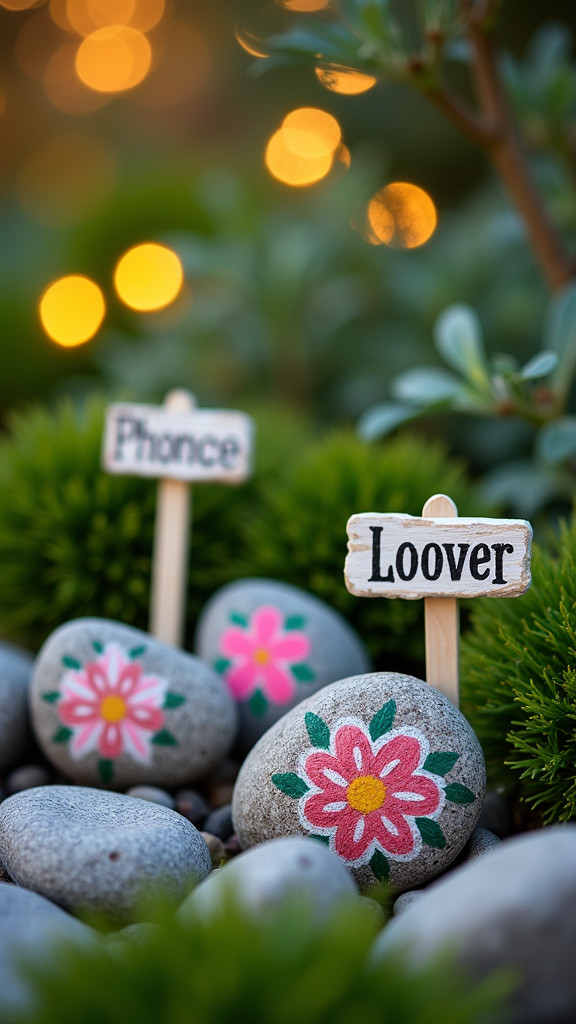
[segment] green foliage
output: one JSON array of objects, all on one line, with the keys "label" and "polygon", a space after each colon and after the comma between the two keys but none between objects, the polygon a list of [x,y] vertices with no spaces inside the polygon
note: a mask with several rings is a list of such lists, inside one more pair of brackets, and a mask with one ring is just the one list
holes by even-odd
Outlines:
[{"label": "green foliage", "polygon": [[[0,592],[0,633],[36,649],[49,632],[67,620],[84,615],[104,616],[147,629],[156,486],[152,480],[109,475],[100,468],[104,402],[92,399],[80,411],[63,401],[53,413],[39,408],[13,417],[11,434],[0,443],[0,562],[3,571]],[[232,578],[231,565],[239,540],[239,521],[256,500],[263,479],[273,480],[304,443],[307,433],[298,420],[277,409],[255,415],[261,432],[257,440],[257,466],[253,480],[239,488],[205,485],[195,488],[192,548],[188,601],[188,621],[190,638],[198,611],[215,589]]]},{"label": "green foliage", "polygon": [[356,1020],[376,1020],[385,1024],[494,1024],[505,1019],[506,998],[511,987],[502,974],[471,985],[445,956],[424,970],[409,969],[398,955],[375,965],[368,954],[375,932],[365,913],[350,908],[329,921],[318,922],[301,906],[289,905],[258,924],[232,908],[207,924],[193,920],[186,928],[167,918],[144,939],[131,942],[110,938],[111,946],[89,950],[66,950],[55,967],[31,969],[38,1009],[9,1017],[5,1024],[114,1024],[137,1021],[141,1024],[217,1024],[248,1019],[253,1024],[346,1024]]},{"label": "green foliage", "polygon": [[462,516],[486,512],[459,463],[447,457],[441,445],[413,437],[398,436],[382,445],[370,444],[345,431],[339,431],[312,445],[281,483],[264,489],[262,503],[246,526],[246,551],[244,574],[285,580],[313,593],[343,614],[362,636],[381,670],[399,670],[403,667],[422,673],[423,639],[422,602],[364,599],[351,596],[344,587],[343,568],[346,551],[346,521],[357,512],[401,512],[420,516],[424,503],[433,493],[446,492],[455,500]]},{"label": "green foliage", "polygon": [[461,664],[463,707],[483,745],[490,779],[514,789],[530,806],[541,814],[545,823],[576,819],[576,523],[563,526],[551,552],[535,546],[533,561],[533,586],[522,598],[506,601],[477,600],[471,616],[471,628],[463,638]]}]

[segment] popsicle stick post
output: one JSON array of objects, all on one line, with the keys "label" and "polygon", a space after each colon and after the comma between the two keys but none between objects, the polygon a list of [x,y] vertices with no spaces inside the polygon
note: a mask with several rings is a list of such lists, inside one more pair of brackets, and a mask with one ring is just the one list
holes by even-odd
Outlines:
[{"label": "popsicle stick post", "polygon": [[458,707],[458,650],[459,632],[457,599],[461,597],[516,597],[524,593],[531,584],[530,565],[532,527],[526,520],[520,520],[458,517],[455,503],[447,495],[435,495],[425,503],[422,517],[390,513],[362,513],[354,515],[347,521],[348,551],[345,568],[346,588],[355,596],[412,599],[425,598],[426,657],[427,681],[439,689]]},{"label": "popsicle stick post", "polygon": [[150,607],[150,632],[159,639],[175,646],[182,646],[185,618],[185,600],[191,520],[191,482],[242,483],[250,475],[253,438],[253,425],[250,417],[240,412],[216,410],[197,410],[194,395],[183,389],[174,389],[167,395],[163,406],[113,403],[107,410],[102,459],[104,467],[109,473],[159,478],[157,500]]}]

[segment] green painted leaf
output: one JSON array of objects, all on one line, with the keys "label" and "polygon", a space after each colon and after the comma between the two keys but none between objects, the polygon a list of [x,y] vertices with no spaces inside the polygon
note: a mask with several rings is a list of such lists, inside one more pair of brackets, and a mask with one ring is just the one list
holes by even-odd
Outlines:
[{"label": "green painted leaf", "polygon": [[163,707],[165,709],[172,709],[176,708],[180,706],[186,702],[186,697],[175,693],[167,692],[165,696]]},{"label": "green painted leaf", "polygon": [[298,682],[311,682],[315,679],[315,675],[311,668],[306,663],[301,663],[297,664],[292,664],[291,669],[292,673]]},{"label": "green painted leaf", "polygon": [[114,772],[114,762],[110,759],[99,759],[98,764],[98,771],[101,778],[104,783],[109,783],[113,780]]},{"label": "green painted leaf", "polygon": [[316,747],[327,750],[330,746],[330,730],[328,726],[321,717],[311,712],[305,713],[305,723],[311,743]]},{"label": "green painted leaf", "polygon": [[236,625],[247,628],[249,624],[249,621],[247,617],[241,613],[236,612],[232,612],[229,617],[231,622]]},{"label": "green painted leaf", "polygon": [[146,645],[140,645],[133,648],[128,652],[131,659],[138,658],[146,652]]},{"label": "green painted leaf", "polygon": [[457,804],[469,804],[474,802],[476,798],[475,794],[467,787],[459,783],[453,783],[445,787],[446,798],[450,801]]},{"label": "green painted leaf", "polygon": [[214,668],[218,673],[222,674],[227,671],[231,664],[231,659],[221,658],[214,661]]},{"label": "green painted leaf", "polygon": [[73,735],[73,730],[68,727],[62,726],[57,731],[53,737],[53,743],[64,743],[68,742]]},{"label": "green painted leaf", "polygon": [[151,739],[151,743],[160,746],[173,746],[178,745],[177,741],[173,735],[167,730],[162,730],[155,734]]},{"label": "green painted leaf", "polygon": [[313,839],[328,847],[329,843],[329,837],[325,836],[319,835],[314,834],[309,836],[309,838]]},{"label": "green painted leaf", "polygon": [[374,715],[370,723],[369,728],[370,736],[374,742],[385,733],[390,730],[393,724],[396,713],[396,701],[390,700]]},{"label": "green painted leaf", "polygon": [[81,663],[77,660],[69,656],[62,657],[62,662],[66,667],[71,669],[80,670],[82,667]]},{"label": "green painted leaf", "polygon": [[390,869],[389,862],[385,855],[380,851],[376,850],[369,862],[370,867],[374,875],[380,882],[384,882],[388,880],[390,873]]},{"label": "green painted leaf", "polygon": [[460,755],[458,753],[446,751],[447,752],[434,752],[429,754],[424,763],[423,768],[431,773],[444,776],[451,770],[458,759]]},{"label": "green painted leaf", "polygon": [[306,620],[304,616],[300,615],[293,615],[287,617],[284,624],[284,628],[288,631],[293,630],[297,630],[301,629],[305,626]]},{"label": "green painted leaf", "polygon": [[282,792],[291,797],[297,799],[304,795],[310,789],[304,780],[294,773],[289,772],[287,773],[278,773],[271,776],[271,780],[275,786]]},{"label": "green painted leaf", "polygon": [[415,819],[416,824],[420,832],[424,844],[436,849],[443,849],[446,845],[446,840],[442,830],[438,823],[432,819],[425,817],[420,817]]},{"label": "green painted leaf", "polygon": [[258,717],[264,714],[268,707],[268,702],[262,692],[258,689],[250,696],[249,705],[250,709],[253,714]]},{"label": "green painted leaf", "polygon": [[43,700],[49,703],[54,703],[60,699],[61,694],[57,691],[53,691],[51,692],[47,692],[41,695]]},{"label": "green painted leaf", "polygon": [[94,649],[98,654],[102,654],[104,651],[104,646],[101,642],[97,641],[92,641],[92,645]]}]

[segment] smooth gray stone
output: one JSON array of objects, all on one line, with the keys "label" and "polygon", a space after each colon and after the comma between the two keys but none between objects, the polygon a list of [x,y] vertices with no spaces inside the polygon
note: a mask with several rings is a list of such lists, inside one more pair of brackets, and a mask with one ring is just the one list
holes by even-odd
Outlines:
[{"label": "smooth gray stone", "polygon": [[574,951],[576,947],[576,825],[569,824],[540,830],[510,839],[484,856],[462,866],[430,885],[417,901],[389,924],[374,945],[374,959],[385,961],[393,952],[401,950],[411,965],[420,966],[434,961],[443,948],[450,948],[458,960],[473,978],[482,978],[499,968],[508,968],[518,976],[519,987],[513,999],[513,1024],[572,1024],[576,1018],[576,973],[574,969]]},{"label": "smooth gray stone", "polygon": [[[368,672],[372,668],[369,656],[359,636],[341,615],[321,600],[292,585],[268,579],[245,579],[228,584],[215,593],[203,610],[198,622],[194,648],[199,656],[219,670],[239,704],[240,714],[239,744],[244,751],[249,750],[264,732],[295,705],[328,684],[344,676]],[[269,658],[268,665],[282,673],[287,680],[286,691],[282,696],[273,689],[267,675],[267,665],[258,666],[250,659],[240,655],[230,656],[225,653],[226,636],[230,628],[243,631],[246,636],[254,639],[255,649],[265,650]],[[278,628],[267,642],[263,634],[261,644],[256,641],[260,635],[258,613],[261,608],[273,608],[278,615]],[[275,655],[277,645],[296,636],[300,637],[300,644],[307,648],[307,652],[288,660]],[[250,664],[253,668],[251,680],[247,677],[246,692],[239,694],[232,683],[232,674],[240,665],[250,673]],[[244,628],[233,620],[238,615],[243,616],[247,624]],[[301,620],[297,628],[290,628],[290,621]]]},{"label": "smooth gray stone", "polygon": [[78,783],[124,789],[136,784],[150,784],[170,788],[185,785],[215,769],[236,739],[238,710],[218,674],[200,659],[161,642],[143,632],[108,619],[77,619],[57,629],[42,647],[35,666],[31,691],[32,725],[38,741],[48,759],[68,778]]},{"label": "smooth gray stone", "polygon": [[410,890],[399,895],[393,903],[393,913],[395,917],[404,912],[415,902],[422,897],[424,890]]},{"label": "smooth gray stone", "polygon": [[321,835],[350,868],[362,889],[386,879],[395,893],[415,888],[441,873],[456,859],[471,835],[481,809],[485,787],[485,765],[480,745],[467,720],[444,695],[424,681],[396,673],[375,673],[343,679],[324,688],[286,714],[260,740],[246,758],[236,781],[232,804],[233,825],[244,849],[276,837],[294,835]]},{"label": "smooth gray stone", "polygon": [[38,894],[5,882],[0,882],[0,1013],[32,1009],[35,1004],[29,982],[25,976],[27,964],[58,964],[62,958],[61,947],[68,943],[77,948],[84,945],[96,944],[97,938],[90,928],[73,918],[53,903]]},{"label": "smooth gray stone", "polygon": [[250,913],[260,917],[289,898],[300,897],[313,911],[315,916],[328,914],[344,902],[357,899],[357,891],[349,873],[339,860],[326,847],[314,840],[297,837],[293,837],[265,843],[238,856],[227,865],[214,871],[184,902],[178,912],[179,919],[186,921],[197,914],[202,917],[209,917],[220,910],[230,899],[235,900]]},{"label": "smooth gray stone", "polygon": [[40,893],[69,910],[101,914],[122,922],[140,920],[146,913],[146,901],[159,895],[179,902],[190,889],[211,871],[210,853],[199,832],[182,816],[165,807],[119,794],[81,787],[49,786],[25,791],[8,798],[0,806],[0,860],[17,884]]},{"label": "smooth gray stone", "polygon": [[498,837],[488,830],[484,828],[477,827],[474,830],[464,850],[465,861],[471,861],[483,856],[501,845],[501,841]]},{"label": "smooth gray stone", "polygon": [[0,646],[0,771],[4,771],[26,754],[31,737],[28,712],[28,694],[34,659],[29,653],[15,646],[2,642]]}]

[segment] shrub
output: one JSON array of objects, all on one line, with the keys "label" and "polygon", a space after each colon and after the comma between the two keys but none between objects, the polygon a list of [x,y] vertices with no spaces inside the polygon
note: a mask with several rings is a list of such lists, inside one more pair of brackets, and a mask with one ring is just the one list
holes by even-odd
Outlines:
[{"label": "shrub", "polygon": [[576,819],[576,522],[569,526],[564,524],[550,551],[535,545],[533,560],[533,586],[522,598],[506,601],[477,600],[471,615],[471,630],[464,636],[461,667],[464,710],[476,731],[484,748],[490,778],[513,790],[542,816],[544,823]]},{"label": "shrub", "polygon": [[342,573],[346,552],[346,522],[352,514],[360,512],[401,512],[420,516],[424,503],[433,493],[446,492],[454,499],[462,515],[487,514],[461,464],[448,458],[441,444],[428,442],[416,436],[399,436],[377,445],[363,441],[349,432],[339,431],[312,445],[280,483],[263,488],[264,500],[246,526],[246,551],[243,574],[281,579],[308,590],[342,613],[361,634],[379,667],[386,670],[411,669],[421,674],[424,642],[422,601],[359,599],[346,591]]}]

